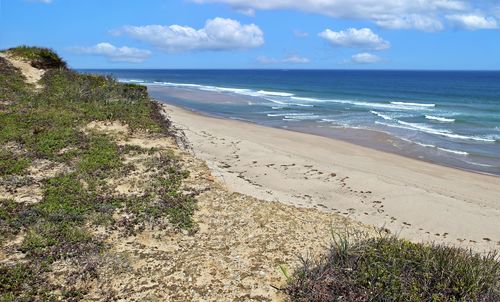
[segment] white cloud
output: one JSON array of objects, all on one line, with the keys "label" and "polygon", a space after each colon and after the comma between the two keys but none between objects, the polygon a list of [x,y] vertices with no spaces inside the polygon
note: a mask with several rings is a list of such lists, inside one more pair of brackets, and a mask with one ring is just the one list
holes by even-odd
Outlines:
[{"label": "white cloud", "polygon": [[310,60],[308,58],[299,56],[297,55],[289,55],[282,61],[286,63],[301,64],[305,64],[310,63]]},{"label": "white cloud", "polygon": [[298,30],[294,30],[293,33],[295,37],[301,38],[305,38],[309,36],[309,33],[307,32],[302,31]]},{"label": "white cloud", "polygon": [[82,54],[101,55],[107,57],[110,61],[115,62],[122,62],[139,63],[144,61],[151,55],[151,51],[143,49],[132,48],[125,46],[121,47],[117,47],[111,44],[106,42],[102,42],[90,47],[76,47],[72,49],[74,52]]},{"label": "white cloud", "polygon": [[139,40],[150,43],[159,48],[166,51],[173,52],[196,50],[222,50],[245,49],[258,47],[264,44],[264,35],[261,29],[255,24],[242,25],[236,20],[220,18],[206,20],[205,26],[200,29],[195,29],[191,27],[176,25],[165,26],[161,25],[131,26],[126,26],[113,32],[116,34],[126,34]]},{"label": "white cloud", "polygon": [[368,49],[381,50],[386,49],[390,47],[390,43],[384,40],[376,34],[372,32],[370,28],[362,28],[360,29],[351,28],[337,32],[327,29],[319,34],[319,36],[325,39],[334,46],[348,47],[355,48]]},{"label": "white cloud", "polygon": [[310,59],[295,54],[291,54],[282,59],[278,59],[265,56],[261,56],[257,57],[257,62],[261,64],[267,65],[276,64],[288,63],[293,64],[305,64],[310,63]]},{"label": "white cloud", "polygon": [[452,22],[456,27],[462,28],[467,30],[490,29],[495,29],[499,28],[499,26],[496,19],[492,17],[486,17],[482,15],[472,14],[468,15],[450,15],[445,17]]},{"label": "white cloud", "polygon": [[352,63],[363,64],[376,63],[382,61],[382,60],[379,56],[371,54],[372,53],[358,53],[360,54],[356,54],[351,57],[351,61]]},{"label": "white cloud", "polygon": [[416,29],[433,32],[442,30],[444,27],[443,23],[437,18],[434,16],[430,16],[415,14],[409,14],[407,15],[382,17],[374,22],[381,27],[391,29]]},{"label": "white cloud", "polygon": [[28,0],[31,2],[35,2],[47,4],[50,4],[54,1],[52,0]]},{"label": "white cloud", "polygon": [[284,9],[291,9],[314,13],[322,14],[338,18],[369,20],[382,27],[397,29],[416,29],[426,31],[435,31],[444,29],[443,22],[446,15],[461,14],[468,13],[482,9],[493,9],[494,1],[452,0],[359,0],[355,1],[349,0],[268,0],[264,1],[260,0],[190,0],[199,3],[225,3],[237,10],[261,10]]}]

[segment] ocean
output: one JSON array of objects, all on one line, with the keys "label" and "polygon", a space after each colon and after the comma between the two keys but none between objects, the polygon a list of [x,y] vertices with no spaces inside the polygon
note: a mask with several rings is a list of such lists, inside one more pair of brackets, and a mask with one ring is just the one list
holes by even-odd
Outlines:
[{"label": "ocean", "polygon": [[81,70],[85,72],[112,75],[120,81],[147,85],[151,96],[159,100],[213,116],[234,119],[346,140],[358,144],[431,162],[479,172],[500,175],[500,72],[480,71],[388,71],[344,70]]}]

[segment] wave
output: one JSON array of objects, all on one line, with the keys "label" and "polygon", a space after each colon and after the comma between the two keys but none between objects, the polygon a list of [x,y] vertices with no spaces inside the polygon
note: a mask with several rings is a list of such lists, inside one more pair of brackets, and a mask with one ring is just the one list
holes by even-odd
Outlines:
[{"label": "wave", "polygon": [[[376,109],[399,110],[429,110],[428,106],[421,106],[411,105],[417,103],[410,103],[394,102],[388,103],[368,102],[352,100],[330,99],[320,99],[304,97],[300,97],[292,96],[291,99],[302,101],[322,103],[333,103],[348,104],[363,107],[367,107]],[[431,105],[430,103],[426,105]]]},{"label": "wave", "polygon": [[469,153],[464,151],[453,150],[439,147],[437,149],[441,150],[442,151],[455,154],[460,155],[466,156],[470,154]]},{"label": "wave", "polygon": [[469,155],[469,153],[464,151],[448,149],[446,148],[438,147],[434,145],[430,144],[426,144],[400,137],[397,137],[400,139],[407,142],[419,145],[423,147],[432,148],[438,149],[438,150],[446,152],[451,153],[458,155],[465,156]]},{"label": "wave", "polygon": [[491,165],[479,163],[469,161],[465,161],[465,162],[470,164],[472,165],[484,167],[493,167],[495,166]]},{"label": "wave", "polygon": [[399,138],[401,140],[405,141],[409,143],[416,144],[423,147],[432,148],[436,148],[436,146],[431,144],[427,144],[415,141],[412,141],[412,140],[401,137],[396,137]]},{"label": "wave", "polygon": [[416,131],[420,131],[425,133],[447,137],[456,139],[467,140],[479,141],[484,142],[496,142],[496,140],[492,138],[486,137],[468,136],[454,133],[448,130],[444,129],[437,129],[425,126],[426,125],[411,123],[397,120],[398,124],[392,124],[383,122],[375,121],[375,123],[381,125],[389,127],[402,129]]},{"label": "wave", "polygon": [[449,122],[447,123],[455,122],[455,119],[448,118],[435,116],[427,115],[425,115],[425,118],[431,120],[433,120],[441,122]]},{"label": "wave", "polygon": [[393,120],[393,118],[387,115],[385,115],[383,114],[372,110],[371,112],[370,110],[371,113],[376,115],[386,120]]},{"label": "wave", "polygon": [[273,96],[286,97],[291,97],[295,95],[292,93],[278,92],[270,91],[260,90],[256,92],[263,95]]},{"label": "wave", "polygon": [[437,105],[433,104],[423,103],[405,102],[391,102],[391,104],[398,105],[408,106],[417,107],[434,107]]},{"label": "wave", "polygon": [[271,113],[266,115],[269,117],[274,117],[291,116],[310,116],[314,114],[306,113],[281,113],[273,114],[275,113]]},{"label": "wave", "polygon": [[[187,88],[192,88],[206,91],[219,92],[226,92],[249,96],[256,97],[261,97],[269,101],[279,104],[284,105],[306,107],[313,107],[313,105],[305,103],[285,102],[283,100],[287,98],[293,100],[316,103],[324,103],[326,102],[344,104],[377,109],[398,110],[428,110],[430,106],[435,104],[429,104],[407,103],[402,102],[382,103],[351,100],[333,99],[322,99],[306,97],[300,97],[296,96],[292,93],[261,90],[256,91],[249,89],[223,87],[185,83],[159,82],[155,82],[154,85],[158,85]],[[280,99],[273,99],[270,97],[275,97]]]},{"label": "wave", "polygon": [[144,80],[136,79],[118,79],[119,82],[132,83],[142,83],[146,82]]},{"label": "wave", "polygon": [[398,123],[409,127],[414,128],[423,132],[431,134],[443,136],[456,139],[469,140],[479,141],[486,142],[494,142],[497,140],[488,138],[483,137],[471,136],[463,135],[454,133],[449,130],[443,129],[437,129],[429,127],[425,125],[415,123],[411,123],[398,120]]}]

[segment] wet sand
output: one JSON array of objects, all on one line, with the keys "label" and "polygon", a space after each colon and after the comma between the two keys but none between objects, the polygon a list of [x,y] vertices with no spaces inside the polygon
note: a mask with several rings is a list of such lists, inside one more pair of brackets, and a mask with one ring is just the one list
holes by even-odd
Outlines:
[{"label": "wet sand", "polygon": [[170,105],[165,105],[167,111],[176,126],[183,130],[194,154],[207,162],[214,174],[222,180],[229,189],[266,200],[278,201],[302,207],[312,207],[341,214],[374,226],[386,228],[392,232],[417,242],[444,242],[471,248],[479,251],[500,250],[500,178],[441,166],[324,137],[262,126],[238,121],[208,117]]}]

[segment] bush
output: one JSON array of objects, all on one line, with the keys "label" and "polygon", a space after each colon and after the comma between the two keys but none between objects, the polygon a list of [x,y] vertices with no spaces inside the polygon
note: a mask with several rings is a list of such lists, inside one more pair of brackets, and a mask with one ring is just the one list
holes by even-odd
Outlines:
[{"label": "bush", "polygon": [[315,264],[309,260],[303,260],[303,265],[296,273],[285,290],[293,301],[492,301],[500,301],[500,264],[493,254],[484,256],[458,248],[440,245],[431,245],[417,244],[393,237],[383,237],[361,240],[353,243],[346,239],[337,237],[328,254]]},{"label": "bush", "polygon": [[26,59],[30,61],[32,66],[39,69],[56,69],[61,68],[66,69],[67,65],[53,50],[46,48],[38,47],[21,46],[17,47],[8,49],[8,51],[15,56],[20,57]]}]

